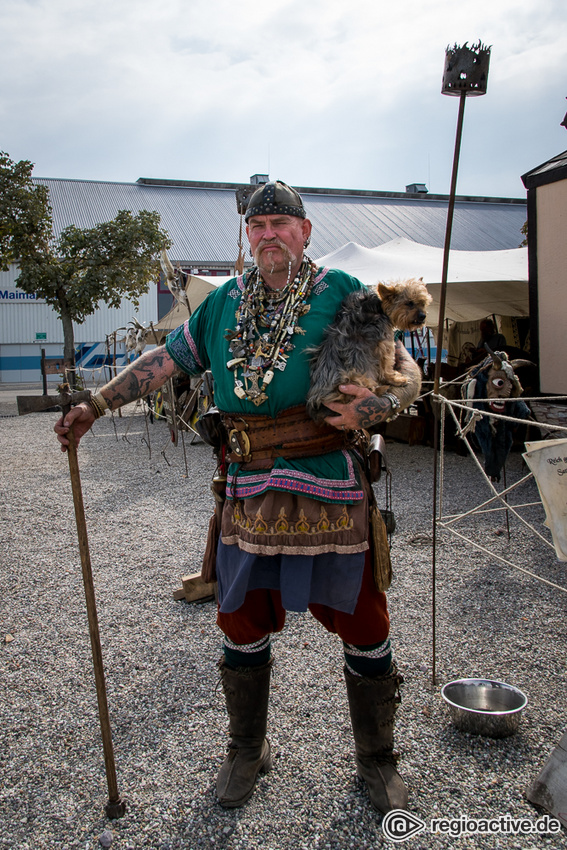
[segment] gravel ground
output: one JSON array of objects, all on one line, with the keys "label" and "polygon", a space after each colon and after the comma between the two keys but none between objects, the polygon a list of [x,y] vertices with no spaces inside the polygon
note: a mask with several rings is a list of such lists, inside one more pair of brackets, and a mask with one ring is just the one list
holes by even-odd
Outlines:
[{"label": "gravel ground", "polygon": [[[66,456],[58,450],[52,430],[55,412],[14,417],[14,407],[0,407],[3,517],[0,580],[1,693],[0,708],[0,847],[34,850],[111,847],[121,850],[188,848],[330,850],[392,846],[356,777],[339,642],[305,614],[289,614],[285,631],[274,640],[275,659],[269,721],[275,769],[260,780],[252,800],[240,810],[224,810],[216,803],[213,784],[227,744],[227,724],[216,664],[222,649],[213,603],[190,604],[172,599],[182,576],[199,570],[212,503],[208,485],[213,468],[211,450],[201,443],[172,447],[163,422],[148,426],[133,405],[120,417],[102,419],[81,444],[80,459],[119,787],[128,807],[123,819],[108,821],[103,813],[107,795],[83,591]],[[567,848],[567,833],[531,836],[432,835],[431,818],[526,818],[533,823],[546,813],[527,802],[525,791],[565,732],[567,595],[501,563],[442,531],[437,538],[436,668],[438,684],[432,684],[431,550],[433,449],[392,442],[388,446],[397,529],[393,539],[394,581],[389,596],[395,654],[406,680],[396,728],[401,771],[409,787],[411,812],[426,822],[426,829],[405,843],[410,848]],[[440,696],[440,685],[452,678],[482,676],[510,682],[526,692],[530,700],[516,735],[500,740],[472,736],[455,730]],[[486,547],[567,588],[565,565],[518,521],[511,519],[511,542],[503,531],[503,515],[488,514],[464,525]],[[488,492],[470,457],[445,453],[444,498],[452,513],[481,500]],[[524,474],[520,452],[511,453],[507,472],[509,484]],[[538,499],[533,482],[516,501]],[[540,506],[528,510],[540,528],[544,514]]]}]

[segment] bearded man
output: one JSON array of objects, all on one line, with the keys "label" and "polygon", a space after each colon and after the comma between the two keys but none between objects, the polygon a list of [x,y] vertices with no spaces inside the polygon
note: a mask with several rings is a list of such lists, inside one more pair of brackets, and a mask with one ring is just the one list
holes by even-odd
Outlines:
[{"label": "bearded man", "polygon": [[367,389],[350,384],[340,388],[352,400],[330,405],[334,415],[318,425],[306,416],[305,400],[309,385],[309,350],[318,345],[347,293],[365,288],[358,280],[341,271],[317,267],[305,254],[312,230],[300,194],[279,180],[259,187],[250,198],[245,216],[254,267],[211,292],[190,319],[168,336],[164,345],[139,357],[88,402],[77,405],[54,426],[63,450],[68,446],[68,429],[72,423],[78,440],[106,408],[113,410],[153,392],[176,374],[195,375],[212,370],[216,403],[226,428],[227,491],[216,558],[218,586],[217,623],[223,634],[223,657],[219,663],[229,719],[231,742],[217,779],[217,797],[223,807],[241,807],[252,795],[258,774],[271,768],[270,747],[266,732],[272,656],[270,635],[283,629],[286,611],[308,611],[343,642],[347,692],[355,743],[357,772],[366,782],[372,804],[380,813],[407,807],[407,790],[396,769],[393,748],[393,724],[402,679],[392,658],[386,595],[376,589],[369,549],[369,505],[372,495],[359,454],[352,447],[352,433],[361,429],[370,430],[410,404],[420,392],[420,371],[400,342],[396,349],[396,368],[408,378],[408,384],[378,397]]}]

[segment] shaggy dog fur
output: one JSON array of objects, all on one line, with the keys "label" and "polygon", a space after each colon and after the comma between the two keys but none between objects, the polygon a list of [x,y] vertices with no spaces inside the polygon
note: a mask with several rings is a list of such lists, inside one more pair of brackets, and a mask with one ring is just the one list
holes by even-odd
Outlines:
[{"label": "shaggy dog fur", "polygon": [[369,388],[378,395],[393,387],[406,385],[408,379],[395,370],[394,328],[406,331],[416,330],[424,324],[426,317],[426,308],[432,301],[422,278],[378,284],[377,291],[363,290],[352,292],[345,298],[333,323],[326,330],[321,345],[312,350],[311,371],[311,384],[306,403],[309,415],[317,421],[333,413],[326,406],[327,402],[347,401],[351,399],[338,390],[339,385],[352,383]]}]

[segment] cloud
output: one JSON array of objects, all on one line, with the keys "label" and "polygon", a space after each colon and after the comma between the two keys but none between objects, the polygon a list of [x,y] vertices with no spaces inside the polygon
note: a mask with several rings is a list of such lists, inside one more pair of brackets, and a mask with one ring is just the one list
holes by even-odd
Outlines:
[{"label": "cloud", "polygon": [[144,0],[5,0],[0,11],[3,41],[0,69],[6,84],[0,93],[0,116],[6,129],[3,144],[13,158],[31,158],[39,175],[134,181],[140,175],[215,180],[247,180],[251,173],[275,169],[283,179],[303,185],[402,190],[407,182],[432,180],[432,191],[448,192],[457,100],[440,96],[445,46],[479,39],[492,46],[488,96],[467,104],[460,184],[468,194],[522,194],[518,168],[526,169],[563,149],[564,141],[559,125],[565,110],[562,65],[566,51],[565,8],[559,0],[498,0],[479,0],[473,5],[444,0],[403,0],[387,5],[368,0],[275,0],[268,4],[252,0],[162,0],[157,4]]}]

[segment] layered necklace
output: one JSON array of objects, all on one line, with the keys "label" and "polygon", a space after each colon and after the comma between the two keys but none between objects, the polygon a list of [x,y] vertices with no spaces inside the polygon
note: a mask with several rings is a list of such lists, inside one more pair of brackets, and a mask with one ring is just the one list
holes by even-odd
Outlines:
[{"label": "layered necklace", "polygon": [[266,390],[273,379],[275,369],[284,372],[289,354],[295,347],[291,340],[295,333],[306,333],[298,324],[299,318],[309,312],[310,307],[307,303],[314,281],[317,267],[306,255],[294,280],[289,280],[282,290],[271,290],[266,288],[257,267],[253,267],[247,276],[246,284],[236,315],[236,328],[226,333],[232,358],[227,362],[227,368],[234,372],[234,394],[241,399],[246,399],[259,406],[267,400]]}]

